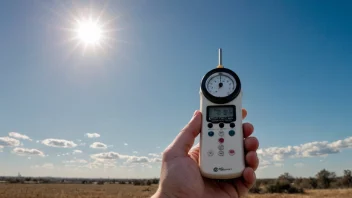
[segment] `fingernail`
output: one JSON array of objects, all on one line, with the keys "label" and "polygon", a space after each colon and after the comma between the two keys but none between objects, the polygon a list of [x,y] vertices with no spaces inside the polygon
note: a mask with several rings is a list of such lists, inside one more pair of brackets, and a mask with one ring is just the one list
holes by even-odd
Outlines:
[{"label": "fingernail", "polygon": [[194,115],[193,113],[193,117],[197,114],[198,110],[195,110]]}]

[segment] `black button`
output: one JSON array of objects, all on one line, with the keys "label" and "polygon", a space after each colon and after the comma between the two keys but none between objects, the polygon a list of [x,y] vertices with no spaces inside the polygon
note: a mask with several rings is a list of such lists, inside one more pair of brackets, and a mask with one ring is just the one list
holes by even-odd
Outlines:
[{"label": "black button", "polygon": [[213,126],[213,124],[212,123],[208,123],[208,128],[212,128]]},{"label": "black button", "polygon": [[233,128],[235,127],[235,123],[230,123],[230,127]]},{"label": "black button", "polygon": [[224,127],[224,123],[219,123],[219,127],[222,128]]}]

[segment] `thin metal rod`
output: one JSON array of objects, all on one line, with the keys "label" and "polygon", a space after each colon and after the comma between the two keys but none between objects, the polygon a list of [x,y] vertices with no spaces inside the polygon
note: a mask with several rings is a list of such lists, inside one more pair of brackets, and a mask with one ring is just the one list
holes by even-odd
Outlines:
[{"label": "thin metal rod", "polygon": [[222,50],[223,49],[219,48],[219,65],[222,65]]}]

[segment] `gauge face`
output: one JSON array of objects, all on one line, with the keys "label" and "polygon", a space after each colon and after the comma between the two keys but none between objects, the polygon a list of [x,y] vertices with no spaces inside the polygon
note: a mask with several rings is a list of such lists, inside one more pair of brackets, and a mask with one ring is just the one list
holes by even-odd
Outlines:
[{"label": "gauge face", "polygon": [[221,72],[217,72],[209,77],[206,83],[206,88],[208,92],[212,95],[216,97],[226,97],[232,94],[235,90],[236,86],[236,82],[234,78],[230,75],[226,73]]},{"label": "gauge face", "polygon": [[229,69],[225,68],[215,68],[207,73],[203,78],[201,84],[201,88],[202,92],[206,98],[210,101],[214,103],[220,104],[224,104],[229,102],[235,99],[239,94],[241,90],[241,83],[239,78],[236,73]]}]

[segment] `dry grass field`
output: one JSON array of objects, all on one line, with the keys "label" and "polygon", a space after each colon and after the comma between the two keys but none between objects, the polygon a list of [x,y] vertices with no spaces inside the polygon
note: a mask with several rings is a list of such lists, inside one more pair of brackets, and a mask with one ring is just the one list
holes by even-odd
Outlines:
[{"label": "dry grass field", "polygon": [[[146,198],[151,196],[155,191],[158,185],[146,186],[139,186],[115,184],[98,185],[70,184],[0,184],[0,198]],[[308,191],[303,195],[268,194],[260,195],[252,194],[247,197],[250,198],[319,198],[352,198],[352,189],[347,190],[312,190]]]}]

